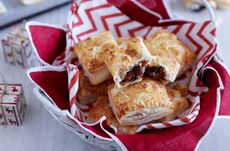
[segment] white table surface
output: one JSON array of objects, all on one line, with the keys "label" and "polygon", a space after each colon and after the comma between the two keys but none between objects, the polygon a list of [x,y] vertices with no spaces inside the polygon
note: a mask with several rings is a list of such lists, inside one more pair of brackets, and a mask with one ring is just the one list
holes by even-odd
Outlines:
[{"label": "white table surface", "polygon": [[[25,70],[5,63],[2,52],[2,48],[0,45],[0,72],[4,74],[9,82],[16,83],[22,83],[24,90],[28,106],[23,123],[20,127],[10,126],[0,126],[0,151],[65,151],[80,151],[101,150],[85,143],[72,133],[61,125],[54,119],[51,116],[45,109],[40,102],[35,96],[32,91],[33,86],[26,76]],[[207,135],[205,137],[198,149],[200,151],[216,151],[218,150],[225,151],[229,150],[230,146],[230,120],[226,119],[217,119],[211,132]],[[230,46],[229,42],[230,38],[230,11],[224,12],[217,12],[217,17],[223,20],[223,22],[219,28],[218,38],[219,38],[220,47],[223,52],[223,56],[227,67],[230,68]],[[33,18],[31,20],[54,24],[63,25],[66,21],[69,5],[64,7],[60,8]],[[9,29],[0,30],[0,39],[2,38]]]}]

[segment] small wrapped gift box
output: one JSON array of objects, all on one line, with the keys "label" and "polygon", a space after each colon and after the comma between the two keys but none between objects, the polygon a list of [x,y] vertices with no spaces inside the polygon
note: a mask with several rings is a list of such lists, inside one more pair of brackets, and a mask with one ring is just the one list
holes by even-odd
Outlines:
[{"label": "small wrapped gift box", "polygon": [[0,84],[0,125],[21,125],[23,119],[26,106],[25,98],[23,94],[22,84],[11,84],[3,85],[5,84]]},{"label": "small wrapped gift box", "polygon": [[22,27],[15,28],[8,33],[2,40],[2,44],[5,60],[7,62],[14,65],[20,66],[24,68],[32,67],[36,66],[38,62],[33,51],[32,50],[28,36],[24,26]]}]

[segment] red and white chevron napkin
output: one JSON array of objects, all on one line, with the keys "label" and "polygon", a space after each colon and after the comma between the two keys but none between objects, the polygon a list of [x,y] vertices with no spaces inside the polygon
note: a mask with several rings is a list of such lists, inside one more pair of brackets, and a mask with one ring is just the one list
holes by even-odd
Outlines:
[{"label": "red and white chevron napkin", "polygon": [[[200,140],[211,127],[218,116],[226,116],[230,115],[230,104],[228,99],[230,86],[230,79],[228,71],[216,56],[217,43],[216,40],[216,27],[214,21],[207,21],[199,23],[184,21],[186,20],[170,20],[171,17],[163,0],[143,1],[136,1],[100,0],[96,1],[90,0],[83,0],[81,3],[73,2],[69,15],[66,30],[54,26],[37,23],[29,23],[27,27],[34,49],[39,59],[46,65],[55,65],[53,66],[33,69],[28,72],[31,79],[36,85],[46,93],[59,108],[69,110],[68,118],[75,122],[76,129],[107,139],[112,139],[118,143],[123,149],[136,150],[169,150],[194,150]],[[141,36],[146,38],[161,28],[163,28],[175,34],[191,48],[196,53],[197,57],[196,66],[177,79],[177,82],[185,83],[189,84],[189,89],[191,106],[186,112],[175,120],[161,123],[153,123],[145,125],[139,127],[138,132],[141,132],[134,135],[127,135],[113,134],[106,130],[102,123],[105,119],[103,118],[93,125],[89,125],[82,122],[82,118],[91,106],[83,106],[74,103],[78,88],[78,70],[76,66],[71,64],[78,64],[78,60],[73,51],[73,46],[79,42],[99,32],[106,30],[110,30],[115,37],[126,37]],[[203,83],[199,80],[198,75],[202,79]],[[142,132],[143,130],[148,132]]]}]

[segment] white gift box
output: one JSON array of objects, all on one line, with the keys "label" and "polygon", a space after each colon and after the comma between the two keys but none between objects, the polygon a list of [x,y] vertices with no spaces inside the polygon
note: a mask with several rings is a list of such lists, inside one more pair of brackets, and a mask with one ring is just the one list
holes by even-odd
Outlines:
[{"label": "white gift box", "polygon": [[15,28],[2,39],[2,44],[5,60],[8,63],[19,66],[25,68],[40,66],[40,65],[35,55],[34,51],[32,51],[31,45],[27,34],[25,29],[23,28]]},{"label": "white gift box", "polygon": [[23,120],[26,107],[26,103],[25,98],[23,92],[22,85],[20,84],[8,84],[5,86],[4,84],[0,84],[0,125],[21,125]]}]

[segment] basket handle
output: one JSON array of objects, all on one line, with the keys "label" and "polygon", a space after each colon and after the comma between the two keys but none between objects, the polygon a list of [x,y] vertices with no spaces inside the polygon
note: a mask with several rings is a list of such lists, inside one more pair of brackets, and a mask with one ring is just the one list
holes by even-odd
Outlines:
[{"label": "basket handle", "polygon": [[216,19],[216,17],[213,9],[209,2],[206,0],[202,0],[202,1],[205,5],[209,12],[210,18],[210,20],[215,21]]}]

